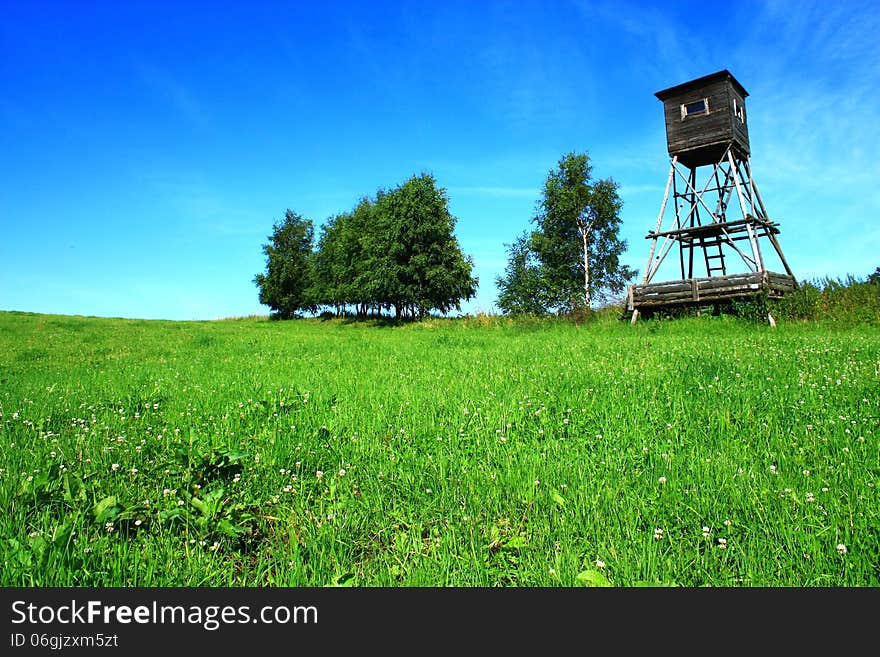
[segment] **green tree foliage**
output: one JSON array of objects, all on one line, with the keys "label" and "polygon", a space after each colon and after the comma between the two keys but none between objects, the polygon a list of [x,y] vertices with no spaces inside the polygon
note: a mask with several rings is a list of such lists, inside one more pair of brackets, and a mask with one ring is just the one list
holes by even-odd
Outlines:
[{"label": "green tree foliage", "polygon": [[611,179],[594,180],[589,155],[571,152],[563,156],[548,174],[533,222],[537,225],[530,235],[519,238],[509,250],[510,259],[505,276],[496,279],[499,289],[499,306],[505,313],[562,314],[590,309],[593,299],[622,291],[636,272],[619,261],[628,244],[619,237],[621,201],[617,191],[619,185]]},{"label": "green tree foliage", "polygon": [[796,290],[788,293],[781,299],[772,301],[772,309],[773,315],[783,319],[818,320],[830,320],[846,323],[880,323],[880,287],[869,274],[864,280],[850,274],[840,279],[826,278],[800,282]]},{"label": "green tree foliage", "polygon": [[[473,261],[463,254],[454,233],[456,218],[451,215],[445,190],[438,187],[432,174],[423,174],[411,178],[392,190],[378,190],[375,199],[363,198],[353,210],[331,217],[322,225],[316,249],[311,260],[300,258],[302,251],[296,250],[292,257],[304,266],[290,264],[289,271],[311,271],[311,278],[303,279],[304,288],[298,306],[292,311],[325,307],[340,315],[350,312],[351,307],[359,317],[391,310],[397,318],[424,317],[432,311],[447,312],[460,309],[461,300],[470,300],[476,293],[478,281],[472,274]],[[273,270],[270,265],[270,274],[257,279],[258,285],[274,290],[278,286],[264,285]],[[281,251],[273,247],[267,254],[271,259]],[[279,316],[292,316],[291,312],[284,313]],[[261,291],[261,302],[266,302]]]},{"label": "green tree foliage", "polygon": [[438,188],[433,175],[424,174],[410,178],[394,190],[378,192],[374,216],[376,229],[371,232],[368,252],[373,274],[370,287],[386,303],[393,307],[396,317],[425,317],[432,309],[444,313],[460,308],[460,300],[470,300],[476,293],[478,280],[472,276],[473,264],[471,258],[463,254],[454,234],[456,219],[449,211],[445,190]]},{"label": "green tree foliage", "polygon": [[313,311],[317,305],[313,302],[314,280],[313,252],[314,232],[313,223],[288,209],[283,221],[275,223],[268,242],[262,248],[266,258],[266,271],[255,276],[254,281],[259,289],[259,301],[272,309],[275,316],[284,319],[291,318],[304,311]]},{"label": "green tree foliage", "polygon": [[349,276],[349,259],[345,247],[344,236],[351,218],[351,214],[341,214],[330,218],[322,225],[314,260],[314,285],[310,295],[317,304],[334,308],[337,314],[342,314],[342,310],[348,300]]},{"label": "green tree foliage", "polygon": [[376,227],[374,203],[365,196],[352,211],[338,215],[332,223],[328,240],[320,241],[316,256],[320,263],[327,259],[332,262],[333,281],[325,283],[323,272],[321,276],[321,285],[330,284],[330,293],[323,292],[318,295],[320,305],[332,307],[338,316],[344,314],[349,306],[353,306],[356,314],[363,317],[372,309],[376,313],[381,306],[375,282],[375,263],[371,257],[370,247]]},{"label": "green tree foliage", "polygon": [[519,315],[542,315],[546,313],[546,304],[543,298],[543,288],[537,260],[532,248],[530,235],[526,231],[511,244],[507,244],[508,260],[505,270],[505,276],[496,276],[496,283],[499,290],[497,304],[504,314]]}]

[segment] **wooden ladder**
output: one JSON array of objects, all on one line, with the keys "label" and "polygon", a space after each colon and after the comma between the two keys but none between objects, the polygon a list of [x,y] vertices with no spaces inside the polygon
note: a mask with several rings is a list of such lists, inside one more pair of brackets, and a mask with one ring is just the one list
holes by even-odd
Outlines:
[{"label": "wooden ladder", "polygon": [[[701,244],[704,253],[707,273],[710,277],[718,273],[723,276],[726,275],[726,265],[724,255],[721,246],[721,240],[716,238],[715,240],[708,243],[701,239]],[[718,251],[710,254],[709,249],[714,246]]]}]

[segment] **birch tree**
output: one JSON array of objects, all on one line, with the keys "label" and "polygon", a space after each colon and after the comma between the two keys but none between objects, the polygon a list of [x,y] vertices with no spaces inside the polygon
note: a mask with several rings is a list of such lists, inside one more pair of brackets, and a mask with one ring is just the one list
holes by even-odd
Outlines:
[{"label": "birch tree", "polygon": [[531,248],[538,263],[537,268],[548,311],[563,314],[579,308],[590,309],[596,297],[621,292],[636,272],[619,261],[628,244],[619,235],[622,201],[618,193],[619,184],[611,179],[594,180],[588,154],[570,152],[562,157],[546,178],[534,221],[536,227],[531,236]]}]

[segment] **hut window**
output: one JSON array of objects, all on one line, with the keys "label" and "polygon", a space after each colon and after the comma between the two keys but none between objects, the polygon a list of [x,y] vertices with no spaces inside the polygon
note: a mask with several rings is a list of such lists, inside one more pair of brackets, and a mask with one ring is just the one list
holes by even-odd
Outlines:
[{"label": "hut window", "polygon": [[734,114],[741,122],[745,123],[744,112],[744,106],[738,98],[734,98],[733,103]]},{"label": "hut window", "polygon": [[708,98],[703,98],[703,99],[681,105],[681,112],[682,120],[691,116],[707,114],[708,112]]}]

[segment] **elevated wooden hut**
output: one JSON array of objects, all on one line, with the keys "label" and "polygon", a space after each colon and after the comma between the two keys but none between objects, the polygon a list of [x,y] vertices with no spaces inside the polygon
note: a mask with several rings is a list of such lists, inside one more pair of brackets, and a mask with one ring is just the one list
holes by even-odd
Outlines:
[{"label": "elevated wooden hut", "polygon": [[[648,233],[651,246],[642,283],[628,287],[628,306],[634,323],[641,313],[684,306],[717,305],[735,299],[764,293],[776,298],[796,287],[796,280],[784,257],[778,238],[778,224],[770,221],[751,172],[749,137],[745,101],[748,93],[729,71],[723,70],[656,92],[655,96],[663,102],[668,152],[671,158],[670,170],[655,230]],[[674,248],[678,254],[678,277],[656,281],[662,264]],[[762,242],[768,242],[785,273],[771,272],[762,250]],[[671,222],[664,229],[664,218],[671,197],[673,209]]]},{"label": "elevated wooden hut", "polygon": [[734,149],[736,157],[746,158],[750,156],[748,129],[745,112],[745,98],[749,95],[739,82],[726,70],[717,72],[655,93],[656,97],[663,102],[668,152],[671,157],[676,156],[681,164],[690,168],[714,164],[720,160],[728,146]]}]

